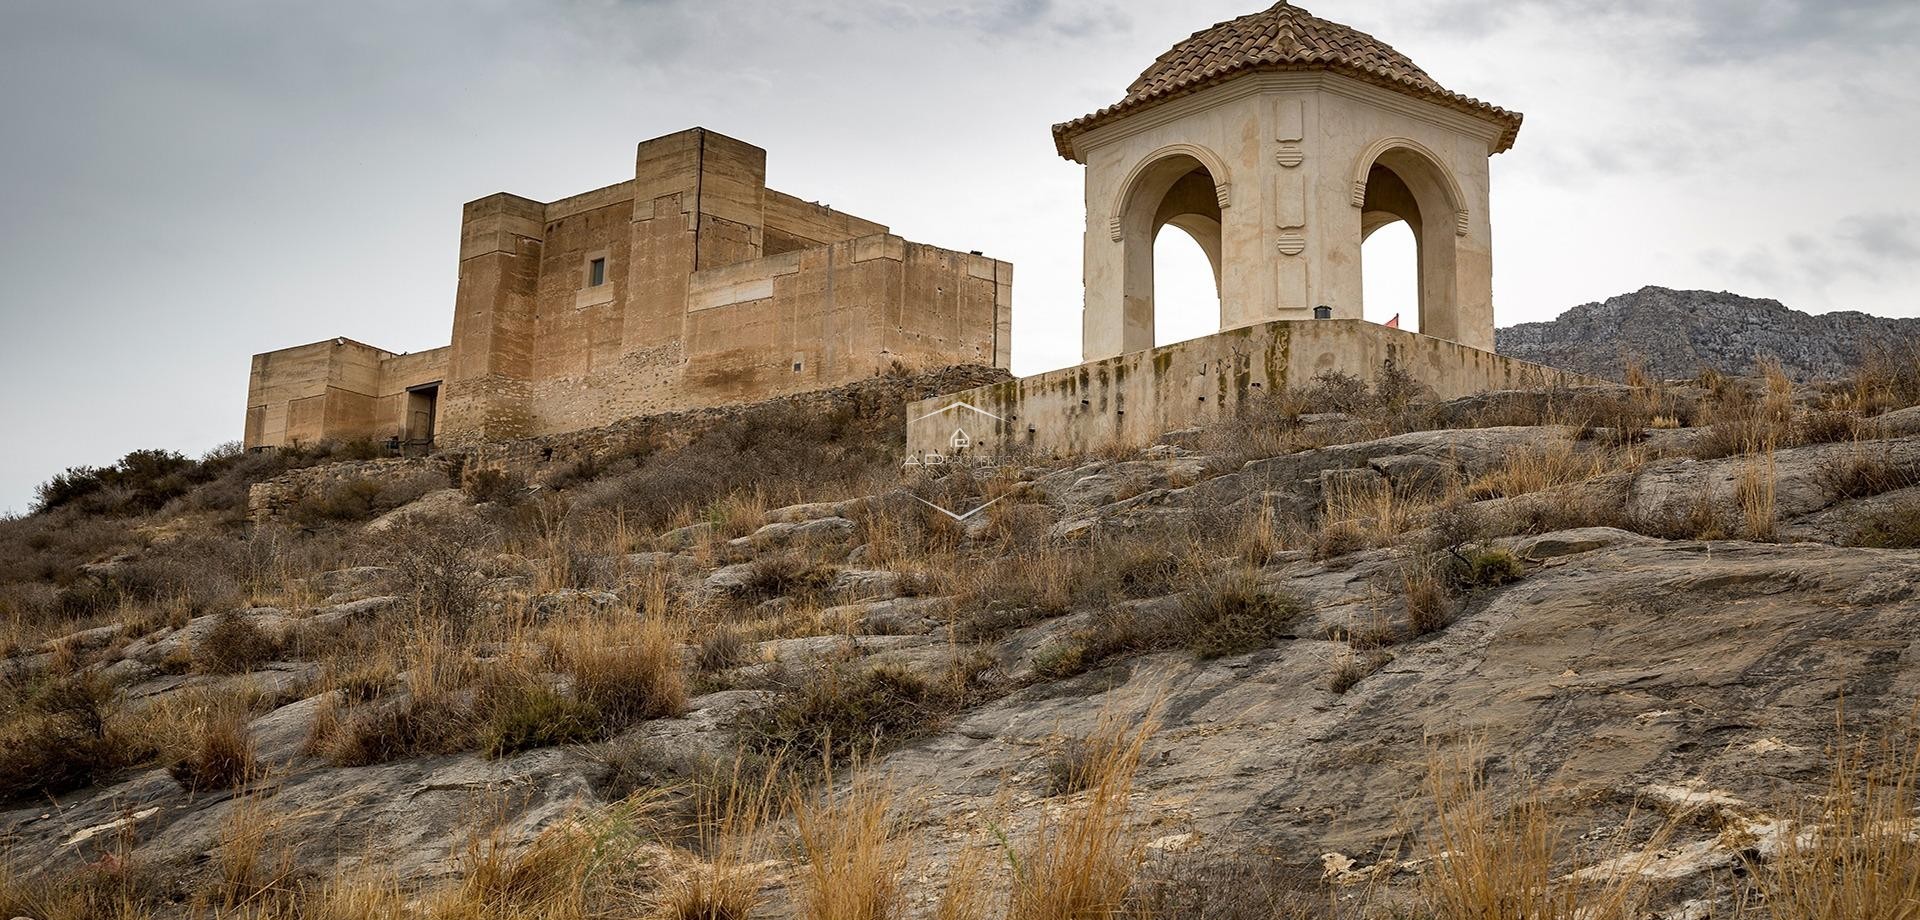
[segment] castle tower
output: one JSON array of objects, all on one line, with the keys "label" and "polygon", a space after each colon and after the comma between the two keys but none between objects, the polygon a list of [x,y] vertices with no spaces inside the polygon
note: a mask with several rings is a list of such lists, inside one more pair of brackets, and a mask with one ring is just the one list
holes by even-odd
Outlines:
[{"label": "castle tower", "polygon": [[1315,306],[1329,306],[1333,318],[1362,319],[1361,244],[1373,231],[1396,220],[1407,220],[1418,244],[1420,332],[1488,351],[1494,347],[1488,159],[1513,145],[1521,115],[1447,90],[1403,55],[1370,36],[1284,2],[1198,32],[1157,59],[1114,105],[1053,128],[1060,154],[1086,166],[1084,361],[1092,361],[1154,347],[1153,244],[1158,231],[1170,224],[1194,236],[1213,263],[1223,329],[1276,320],[1313,319]]}]

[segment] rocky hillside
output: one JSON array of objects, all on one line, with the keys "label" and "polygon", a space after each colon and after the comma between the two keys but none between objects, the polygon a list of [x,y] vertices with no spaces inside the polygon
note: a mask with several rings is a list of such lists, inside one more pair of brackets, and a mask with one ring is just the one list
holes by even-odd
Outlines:
[{"label": "rocky hillside", "polygon": [[[538,476],[470,471],[460,486],[352,503],[329,491],[288,498],[300,523],[243,526],[181,497],[159,511],[63,509],[0,524],[10,634],[0,669],[0,916],[313,920],[618,917],[1265,920],[1313,917],[1806,920],[1895,915],[1920,888],[1912,717],[1920,694],[1920,407],[1920,384],[1904,377],[1825,389],[1736,379],[1713,388],[1512,392],[1423,405],[1333,379],[1275,397],[1243,418],[1123,456],[986,464],[906,477],[808,426],[758,435],[788,452],[747,468],[727,427],[679,445],[621,444]],[[1868,866],[1873,892],[1826,901],[1840,854]],[[1861,803],[1846,812],[1822,807],[1838,775]],[[721,483],[691,503],[660,483]],[[1848,739],[1887,743],[1869,764],[1849,755]]]},{"label": "rocky hillside", "polygon": [[1696,375],[1704,368],[1735,375],[1755,373],[1755,360],[1770,356],[1779,360],[1787,373],[1797,381],[1841,377],[1862,363],[1875,347],[1906,346],[1920,339],[1920,319],[1885,318],[1852,311],[1812,315],[1791,309],[1774,300],[1748,298],[1725,292],[1682,291],[1650,286],[1635,292],[1571,308],[1553,321],[1521,324],[1496,331],[1497,351],[1519,358],[1616,380],[1623,380],[1627,358],[1638,359],[1653,378],[1676,379]]}]

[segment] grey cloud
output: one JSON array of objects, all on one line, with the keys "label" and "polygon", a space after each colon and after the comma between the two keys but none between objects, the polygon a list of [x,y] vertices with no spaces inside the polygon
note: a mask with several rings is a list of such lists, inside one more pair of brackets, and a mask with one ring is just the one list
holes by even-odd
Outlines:
[{"label": "grey cloud", "polygon": [[1912,214],[1878,213],[1850,217],[1841,223],[1836,233],[1837,238],[1876,260],[1920,260],[1920,223]]},{"label": "grey cloud", "polygon": [[[1663,25],[1659,46],[1639,48],[1640,53],[1696,64],[1713,64],[1820,49],[1836,49],[1849,56],[1892,47],[1911,47],[1920,36],[1920,5],[1908,0],[1650,0],[1619,0],[1597,3],[1592,0],[1532,0],[1531,7],[1549,12],[1558,27],[1591,35],[1604,44],[1611,33],[1650,23]],[[1458,35],[1480,35],[1496,31],[1513,21],[1521,5],[1495,0],[1443,0],[1413,12],[1421,26]]]},{"label": "grey cloud", "polygon": [[1718,247],[1701,252],[1699,262],[1713,270],[1726,273],[1739,282],[1766,288],[1801,284],[1818,290],[1841,282],[1859,280],[1877,282],[1913,276],[1920,267],[1920,223],[1909,214],[1875,213],[1854,215],[1839,221],[1826,234],[1789,233],[1777,243],[1763,242],[1734,253]]}]

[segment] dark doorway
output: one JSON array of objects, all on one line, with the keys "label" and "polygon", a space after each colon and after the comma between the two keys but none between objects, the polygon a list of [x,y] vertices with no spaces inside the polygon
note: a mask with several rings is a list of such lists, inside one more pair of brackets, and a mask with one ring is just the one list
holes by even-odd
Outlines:
[{"label": "dark doorway", "polygon": [[438,395],[440,384],[436,383],[409,388],[406,395],[407,403],[406,426],[404,437],[404,453],[409,456],[422,455],[431,452],[433,447]]}]

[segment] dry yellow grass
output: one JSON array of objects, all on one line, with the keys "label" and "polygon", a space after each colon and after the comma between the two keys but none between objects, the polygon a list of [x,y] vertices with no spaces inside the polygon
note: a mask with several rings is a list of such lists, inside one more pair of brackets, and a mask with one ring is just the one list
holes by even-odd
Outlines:
[{"label": "dry yellow grass", "polygon": [[895,796],[883,780],[856,770],[853,779],[837,790],[830,769],[825,787],[816,793],[794,792],[792,799],[792,814],[802,857],[798,875],[797,917],[801,920],[888,920],[901,915],[902,876],[910,854],[910,842],[893,810]]},{"label": "dry yellow grass", "polygon": [[1817,810],[1800,812],[1787,822],[1775,858],[1757,874],[1769,920],[1837,920],[1857,918],[1912,920],[1920,916],[1920,829],[1915,822],[1920,803],[1920,725],[1912,717],[1877,739],[1848,738],[1843,728],[1830,771],[1828,786]]},{"label": "dry yellow grass", "polygon": [[1427,783],[1434,814],[1428,841],[1429,859],[1423,879],[1424,906],[1436,920],[1636,920],[1649,892],[1645,880],[1630,860],[1608,871],[1561,877],[1566,854],[1561,835],[1538,796],[1530,789],[1510,790],[1505,802],[1489,788],[1481,774],[1477,747],[1472,745],[1452,755],[1430,754]]},{"label": "dry yellow grass", "polygon": [[774,787],[777,765],[768,767],[762,775],[737,762],[729,781],[698,790],[699,804],[695,831],[697,850],[684,866],[668,873],[644,900],[649,917],[664,920],[746,920],[760,904],[769,869],[762,857],[766,846],[766,830],[773,817],[777,799]]},{"label": "dry yellow grass", "polygon": [[1767,450],[1748,454],[1742,466],[1735,488],[1736,500],[1740,510],[1743,526],[1742,535],[1748,540],[1769,541],[1775,538],[1777,527],[1776,498],[1776,464],[1774,450]]},{"label": "dry yellow grass", "polygon": [[1124,906],[1141,858],[1141,844],[1128,829],[1129,802],[1142,747],[1156,725],[1151,713],[1135,729],[1116,715],[1105,716],[1099,733],[1111,740],[1097,745],[1097,760],[1086,765],[1084,776],[1085,789],[1062,815],[1043,809],[1040,824],[1029,844],[1010,856],[1013,875],[1006,920],[1090,920],[1117,915]]},{"label": "dry yellow grass", "polygon": [[677,716],[684,710],[687,698],[686,676],[678,645],[683,631],[663,615],[638,615],[623,610],[611,614],[555,623],[543,632],[554,670],[572,677],[574,696],[598,709],[603,722],[617,726],[648,719]]},{"label": "dry yellow grass", "polygon": [[1414,497],[1383,483],[1358,483],[1342,480],[1329,485],[1323,500],[1322,524],[1317,547],[1318,555],[1330,558],[1358,550],[1387,545],[1403,534],[1423,526],[1433,507],[1433,502]]},{"label": "dry yellow grass", "polygon": [[1615,465],[1598,451],[1581,451],[1572,440],[1562,438],[1545,445],[1510,451],[1501,467],[1478,477],[1466,487],[1467,497],[1478,500],[1525,494],[1591,479]]}]

